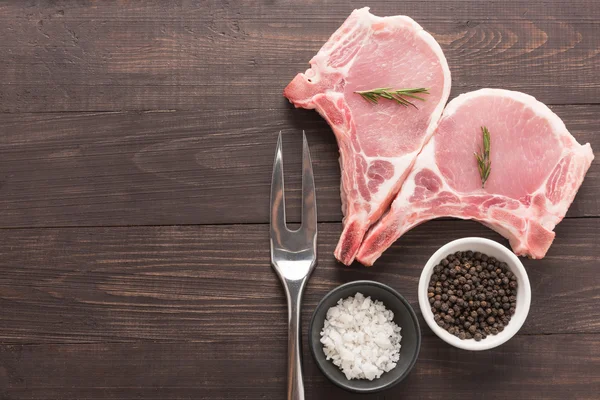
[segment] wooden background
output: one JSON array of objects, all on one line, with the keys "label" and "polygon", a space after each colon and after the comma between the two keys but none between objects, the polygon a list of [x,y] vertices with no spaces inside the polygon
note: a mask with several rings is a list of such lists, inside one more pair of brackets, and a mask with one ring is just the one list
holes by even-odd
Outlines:
[{"label": "wooden background", "polygon": [[[307,290],[303,311],[305,325],[319,299],[334,286],[356,279],[375,279],[397,288],[418,309],[416,290],[419,272],[431,253],[450,239],[475,235],[506,241],[475,222],[451,220],[432,221],[410,232],[387,251],[374,268],[341,267],[331,255],[340,232],[339,170],[335,140],[326,123],[314,112],[293,109],[282,96],[281,91],[353,9],[366,4],[358,1],[93,1],[15,1],[0,2],[0,399],[283,399],[285,395],[286,311],[283,292],[269,265],[268,210],[270,174],[277,133],[283,130],[289,220],[299,220],[301,129],[306,130],[313,158],[319,209],[319,263]],[[422,322],[423,346],[416,368],[405,382],[390,391],[372,396],[347,394],[323,378],[304,346],[307,399],[598,399],[600,395],[600,167],[595,162],[544,260],[525,260],[534,295],[529,319],[517,336],[500,348],[482,353],[468,353],[443,344]],[[578,140],[599,151],[600,5],[596,0],[546,1],[407,0],[368,2],[376,15],[408,14],[429,30],[442,45],[453,75],[452,97],[485,86],[525,91],[551,106]]]}]

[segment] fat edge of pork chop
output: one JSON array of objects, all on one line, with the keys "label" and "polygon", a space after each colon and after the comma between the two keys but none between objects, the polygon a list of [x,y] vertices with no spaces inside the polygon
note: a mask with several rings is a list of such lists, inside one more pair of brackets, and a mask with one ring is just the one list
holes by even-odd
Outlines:
[{"label": "fat edge of pork chop", "polygon": [[[450,92],[451,78],[447,62],[439,45],[432,36],[413,20],[406,16],[378,17],[369,13],[368,7],[353,12],[310,61],[311,68],[297,75],[285,89],[283,94],[297,107],[315,109],[330,125],[336,137],[340,153],[342,210],[344,215],[344,228],[334,254],[337,259],[347,265],[352,263],[368,228],[379,219],[399,190],[417,155],[434,131]],[[430,93],[423,102],[415,100],[417,108],[401,106],[392,101],[383,100],[373,105],[354,92],[381,87],[406,88],[427,87]]]},{"label": "fat edge of pork chop", "polygon": [[[561,119],[542,103],[523,93],[497,89],[483,89],[458,96],[448,104],[434,136],[424,148],[389,211],[368,233],[356,258],[365,265],[372,265],[392,243],[410,229],[426,221],[443,216],[477,220],[508,239],[514,253],[542,259],[555,238],[554,227],[562,220],[574,198],[594,157],[590,144],[580,145],[569,132]],[[487,124],[491,137],[491,173],[483,189],[473,153],[479,151],[482,141],[481,127]]]}]

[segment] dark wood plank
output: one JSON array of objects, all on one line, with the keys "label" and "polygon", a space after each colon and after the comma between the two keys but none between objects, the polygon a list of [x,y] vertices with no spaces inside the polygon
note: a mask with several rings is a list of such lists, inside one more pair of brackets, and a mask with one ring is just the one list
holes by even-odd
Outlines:
[{"label": "dark wood plank", "polygon": [[[0,122],[3,132],[0,138],[0,227],[195,224],[268,223],[268,203],[273,155],[278,130],[284,132],[288,220],[299,221],[301,130],[306,129],[312,153],[316,182],[320,221],[341,221],[338,152],[332,131],[318,114],[311,111],[287,109],[256,112],[252,111],[117,113],[0,114]],[[552,107],[581,143],[590,142],[595,149],[600,149],[600,137],[597,133],[597,117],[600,113],[600,105]],[[600,216],[600,166],[594,162],[568,216]]]},{"label": "dark wood plank", "polygon": [[[283,291],[269,266],[267,212],[270,175],[276,132],[284,130],[288,220],[299,221],[300,130],[308,130],[318,189],[320,221],[340,221],[338,149],[328,126],[316,113],[292,109],[280,92],[352,10],[365,2],[219,1],[78,2],[33,0],[0,4],[0,240],[0,399],[282,399],[285,393],[286,309]],[[566,220],[557,227],[557,238],[545,260],[524,260],[532,283],[533,301],[529,317],[520,334],[498,349],[481,353],[464,352],[443,344],[421,321],[424,337],[420,361],[407,381],[390,391],[370,396],[349,395],[328,382],[317,369],[304,342],[307,399],[405,398],[436,399],[597,399],[600,388],[600,311],[597,306],[600,218],[600,168],[594,164]],[[372,1],[375,15],[410,14],[441,43],[453,71],[453,95],[485,86],[522,90],[553,106],[579,141],[600,148],[597,126],[600,61],[600,3],[588,0],[507,1],[447,0]],[[475,222],[443,220],[426,223],[405,236],[386,253],[374,268],[342,267],[331,256],[340,231],[340,223],[320,224],[319,264],[308,286],[303,309],[304,328],[318,300],[333,287],[354,279],[373,279],[395,286],[418,309],[416,290],[421,268],[431,253],[448,240],[473,235],[505,240]]]},{"label": "dark wood plank", "polygon": [[[189,399],[281,399],[285,397],[285,341],[248,335],[236,342],[216,337],[210,342],[184,343],[29,345],[0,346],[0,399],[131,399],[138,398],[162,400]],[[366,395],[349,394],[334,386],[317,369],[305,346],[304,357],[306,399],[365,399],[404,398],[461,400],[466,399],[596,399],[600,384],[600,335],[552,335],[548,336],[518,336],[498,349],[479,353],[454,349],[434,337],[424,338],[419,360],[411,374],[402,384],[380,394]]]},{"label": "dark wood plank", "polygon": [[[322,6],[312,2],[281,1],[275,2],[247,1],[189,1],[167,2],[155,0],[143,4],[120,2],[91,6],[87,3],[38,1],[6,2],[1,5],[0,77],[0,110],[5,112],[141,110],[159,109],[200,110],[286,108],[282,90],[295,74],[306,69],[308,61],[354,8],[364,6],[364,1],[330,2]],[[446,53],[453,75],[453,95],[483,87],[503,87],[527,92],[550,104],[597,103],[600,38],[600,7],[596,1],[570,0],[568,8],[562,0],[535,2],[526,0],[506,2],[419,0],[398,1],[372,1],[372,11],[378,15],[406,14],[412,16],[436,37]]]},{"label": "dark wood plank", "polygon": [[[29,229],[0,230],[0,341],[4,343],[67,343],[117,341],[210,341],[216,337],[240,340],[247,336],[284,339],[286,334],[286,309],[283,291],[269,264],[268,225],[238,225],[233,226]],[[600,219],[567,219],[558,227],[556,240],[545,260],[523,260],[530,275],[533,294],[531,313],[522,330],[524,334],[600,333],[600,310],[597,306],[597,295],[600,285],[597,263],[599,252]],[[332,255],[340,230],[338,224],[320,224],[319,229],[319,264],[309,284],[304,303],[303,321],[308,321],[316,304],[325,293],[344,282],[360,279],[373,279],[389,284],[404,294],[418,311],[416,288],[422,267],[433,252],[449,240],[467,236],[484,236],[506,242],[493,232],[474,222],[462,221],[433,221],[417,228],[398,241],[372,269],[357,266],[346,268],[336,263]],[[427,336],[431,332],[423,325],[423,331]]]}]

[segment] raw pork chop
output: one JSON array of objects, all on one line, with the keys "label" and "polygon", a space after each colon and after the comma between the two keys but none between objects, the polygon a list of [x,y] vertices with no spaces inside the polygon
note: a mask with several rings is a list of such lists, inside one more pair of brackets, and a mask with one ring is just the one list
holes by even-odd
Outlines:
[{"label": "raw pork chop", "polygon": [[[369,13],[368,7],[354,11],[339,29],[335,32],[311,61],[311,69],[297,75],[284,91],[284,95],[297,107],[317,110],[327,121],[334,131],[340,151],[342,210],[344,214],[344,229],[335,252],[336,258],[347,265],[351,263],[368,228],[382,215],[401,186],[417,155],[434,131],[450,92],[450,72],[445,58],[437,42],[414,21],[407,16],[378,17]],[[404,107],[391,100],[382,100],[376,105],[370,103],[354,92],[382,88],[429,88],[430,95],[424,95],[425,101],[414,100],[415,107]]]},{"label": "raw pork chop", "polygon": [[[389,211],[371,230],[361,246],[357,259],[365,265],[370,265],[397,239],[408,230],[425,221],[444,216],[477,220],[509,239],[515,254],[543,258],[555,237],[553,229],[564,217],[577,192],[594,157],[590,145],[580,145],[567,130],[561,119],[542,103],[524,93],[494,89],[483,89],[458,96],[448,104],[434,136],[424,148]],[[479,151],[482,144],[482,126],[488,127],[491,139],[491,171],[483,189],[474,153]]]}]

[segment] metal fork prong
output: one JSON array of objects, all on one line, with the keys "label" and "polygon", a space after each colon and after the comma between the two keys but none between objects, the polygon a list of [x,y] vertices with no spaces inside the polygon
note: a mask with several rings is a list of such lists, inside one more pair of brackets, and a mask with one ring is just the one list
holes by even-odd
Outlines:
[{"label": "metal fork prong", "polygon": [[314,178],[310,153],[308,143],[305,134],[303,130],[303,149],[302,172],[302,222],[301,229],[305,237],[313,242],[317,231],[317,212],[315,188]]},{"label": "metal fork prong", "polygon": [[271,211],[270,218],[271,238],[278,243],[282,243],[282,235],[287,231],[285,209],[284,178],[283,170],[282,139],[281,131],[279,134],[276,152],[273,167],[271,189]]}]

